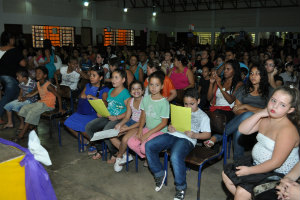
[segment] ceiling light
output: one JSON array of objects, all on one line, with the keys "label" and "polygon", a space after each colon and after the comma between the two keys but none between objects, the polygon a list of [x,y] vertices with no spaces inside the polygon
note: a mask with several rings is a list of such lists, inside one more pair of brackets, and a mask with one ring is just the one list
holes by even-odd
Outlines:
[{"label": "ceiling light", "polygon": [[126,12],[128,11],[128,8],[124,8],[123,11]]},{"label": "ceiling light", "polygon": [[154,16],[154,18],[157,14],[154,10],[152,14]]},{"label": "ceiling light", "polygon": [[88,1],[84,1],[84,6],[87,7],[89,6],[89,2]]}]

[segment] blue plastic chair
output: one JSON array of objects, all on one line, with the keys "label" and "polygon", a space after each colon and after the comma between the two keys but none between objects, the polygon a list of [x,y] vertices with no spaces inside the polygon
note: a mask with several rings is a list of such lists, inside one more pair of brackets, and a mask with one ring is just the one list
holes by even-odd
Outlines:
[{"label": "blue plastic chair", "polygon": [[[203,166],[208,162],[215,159],[221,157],[219,156],[223,156],[223,165],[226,165],[227,161],[227,136],[225,132],[226,120],[226,116],[222,114],[211,112],[207,112],[207,113],[210,118],[211,129],[212,133],[214,133],[223,134],[223,138],[221,150],[218,152],[210,148],[208,148],[204,146],[200,146],[196,145],[196,146],[189,154],[186,158],[185,161],[187,163],[199,166],[197,188],[198,186],[197,195],[197,200],[200,200],[200,191],[201,175]],[[165,152],[164,160],[164,164],[166,172],[168,171],[168,156],[169,152]]]}]

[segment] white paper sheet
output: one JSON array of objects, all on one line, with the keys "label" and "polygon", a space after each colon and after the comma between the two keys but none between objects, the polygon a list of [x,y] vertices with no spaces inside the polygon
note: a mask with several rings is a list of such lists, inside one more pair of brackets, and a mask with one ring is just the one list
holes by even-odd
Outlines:
[{"label": "white paper sheet", "polygon": [[119,134],[119,130],[114,129],[110,129],[108,130],[102,131],[94,133],[94,135],[91,140],[91,141],[95,141],[103,139],[110,138],[117,136]]}]

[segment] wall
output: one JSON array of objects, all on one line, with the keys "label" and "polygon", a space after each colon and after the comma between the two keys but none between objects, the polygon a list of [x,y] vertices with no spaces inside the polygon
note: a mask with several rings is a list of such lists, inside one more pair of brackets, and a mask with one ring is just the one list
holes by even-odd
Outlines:
[{"label": "wall", "polygon": [[121,28],[139,30],[145,29],[158,31],[162,33],[166,33],[170,36],[171,32],[183,32],[188,31],[188,24],[195,24],[195,31],[206,32],[219,32],[221,27],[225,27],[225,31],[238,31],[242,30],[252,32],[270,32],[283,31],[300,32],[300,7],[292,8],[254,9],[190,12],[170,14],[172,13],[162,13],[158,11],[158,15],[152,18],[152,11],[150,8],[146,9],[129,9],[127,13],[123,13],[123,1],[117,0],[104,0],[100,2],[92,2],[88,8],[83,7],[81,0],[0,0],[0,32],[4,31],[4,24],[23,24],[23,33],[31,33],[31,25],[39,25],[43,24],[48,25],[73,26],[76,27],[76,34],[80,34],[80,26],[89,26],[93,28],[93,42],[96,43],[96,36],[102,33],[103,28],[107,26],[114,28]]}]

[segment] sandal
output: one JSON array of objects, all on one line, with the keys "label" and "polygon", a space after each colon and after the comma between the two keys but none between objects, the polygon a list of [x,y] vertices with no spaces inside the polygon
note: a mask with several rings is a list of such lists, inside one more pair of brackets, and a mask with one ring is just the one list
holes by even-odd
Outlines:
[{"label": "sandal", "polygon": [[96,152],[92,157],[93,160],[97,160],[101,159],[102,156],[101,156],[100,152]]},{"label": "sandal", "polygon": [[16,136],[9,139],[9,140],[13,142],[17,143],[25,139],[25,137],[24,136],[20,137]]},{"label": "sandal", "polygon": [[214,146],[215,143],[211,140],[206,140],[204,143],[205,146],[209,148],[212,148],[210,147]]},{"label": "sandal", "polygon": [[97,152],[97,150],[95,146],[90,146],[88,150],[88,155],[90,156],[91,155],[95,155]]}]

